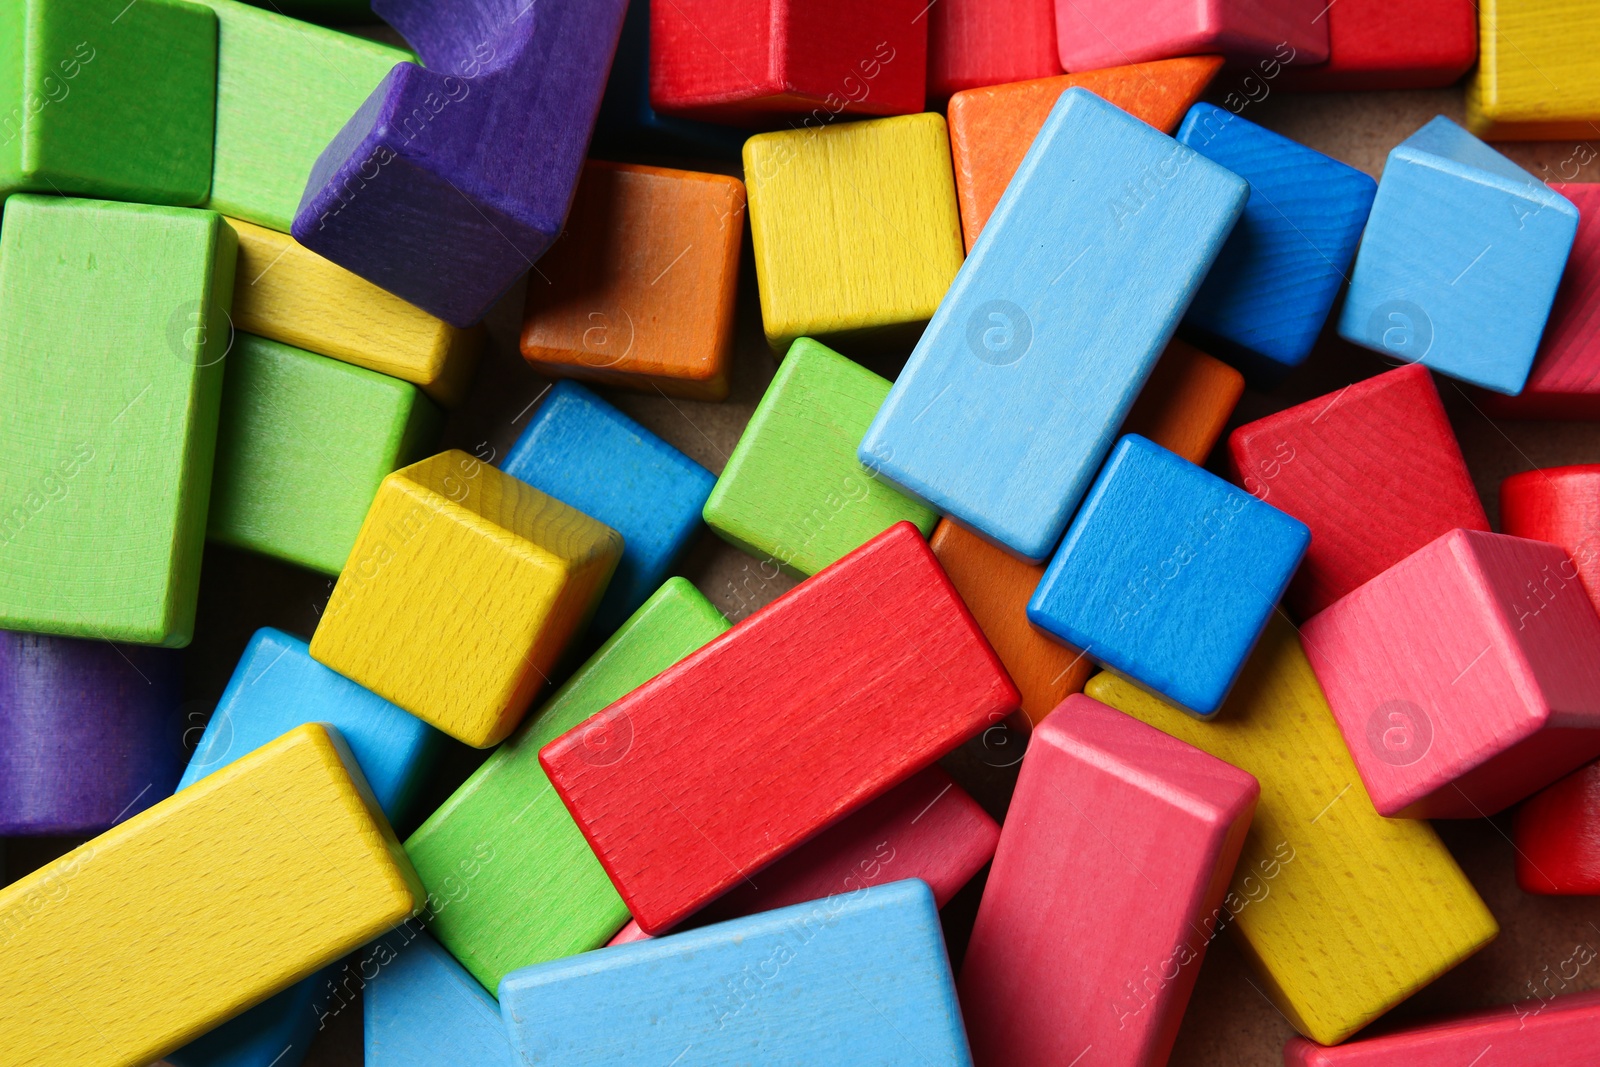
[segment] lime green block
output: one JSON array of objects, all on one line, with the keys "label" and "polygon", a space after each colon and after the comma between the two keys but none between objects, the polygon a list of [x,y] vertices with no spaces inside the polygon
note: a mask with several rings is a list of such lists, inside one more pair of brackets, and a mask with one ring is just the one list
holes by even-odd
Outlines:
[{"label": "lime green block", "polygon": [[747,426],[703,510],[704,520],[717,534],[745,552],[771,560],[792,575],[809,577],[897,522],[910,521],[928,536],[939,514],[899,492],[857,461],[857,448],[890,389],[890,382],[807,337],[794,341]]},{"label": "lime green block", "polygon": [[238,334],[227,362],[208,530],[209,538],[333,575],[340,573],[383,476],[421,456],[433,440],[441,423],[438,411],[413,384],[249,334]]},{"label": "lime green block", "polygon": [[233,230],[214,212],[22,194],[6,200],[0,232],[0,628],[182,647],[192,635],[214,454],[237,245]]},{"label": "lime green block", "polygon": [[[436,917],[429,930],[492,993],[506,974],[519,968],[601,947],[628,921],[629,913],[537,761],[538,750],[728,629],[729,623],[687,580],[676,576],[665,583],[510,740],[506,741],[406,842],[405,848],[435,903]],[[596,736],[592,749],[597,760],[615,761],[625,755],[631,736]]]},{"label": "lime green block", "polygon": [[18,191],[95,196],[157,204],[190,205],[205,201],[211,180],[218,49],[217,18],[203,6],[182,0],[83,0],[0,0],[0,159],[0,198]]}]

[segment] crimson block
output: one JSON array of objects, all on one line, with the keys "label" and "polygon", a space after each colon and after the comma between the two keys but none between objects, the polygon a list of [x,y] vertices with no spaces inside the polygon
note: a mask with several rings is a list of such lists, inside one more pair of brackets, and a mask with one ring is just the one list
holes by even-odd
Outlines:
[{"label": "crimson block", "polygon": [[1318,17],[1325,9],[1324,0],[1213,0],[1204,4],[1185,0],[1056,0],[1057,34],[1060,58],[1065,71],[1074,72],[1188,55],[1220,53],[1233,60],[1320,63],[1329,57],[1329,35],[1326,20]]},{"label": "crimson block", "polygon": [[927,94],[930,100],[941,104],[958,91],[1062,74],[1056,41],[1054,0],[940,0],[928,7],[926,17],[929,21]]},{"label": "crimson block", "polygon": [[1478,55],[1477,12],[1473,0],[1338,0],[1326,8],[1330,52],[1328,62],[1311,66],[1292,66],[1283,71],[1281,85],[1283,89],[1303,91],[1336,91],[1427,88],[1452,85],[1474,65]]},{"label": "crimson block", "polygon": [[1590,464],[1529,471],[1506,478],[1500,488],[1501,531],[1507,534],[1551,543],[1564,550],[1592,602],[1600,612],[1600,465]]},{"label": "crimson block", "polygon": [[1526,800],[1518,809],[1514,831],[1517,879],[1524,891],[1545,895],[1600,895],[1600,763],[1590,763]]}]

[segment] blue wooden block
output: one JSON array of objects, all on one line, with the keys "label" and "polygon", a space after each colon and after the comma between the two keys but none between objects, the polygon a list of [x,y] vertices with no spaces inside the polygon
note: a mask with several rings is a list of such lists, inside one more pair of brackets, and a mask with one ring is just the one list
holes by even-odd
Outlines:
[{"label": "blue wooden block", "polygon": [[1212,353],[1227,356],[1258,381],[1269,384],[1305,360],[1311,352],[1349,270],[1378,187],[1370,176],[1218,107],[1203,102],[1190,109],[1176,139],[1248,181],[1252,189],[1241,220],[1228,239],[1185,316],[1184,327],[1200,334]]},{"label": "blue wooden block", "polygon": [[859,458],[909,493],[1031,561],[1048,557],[1115,437],[1116,431],[1243,208],[1248,192],[1247,182],[1083,89],[1063,92],[860,445]]},{"label": "blue wooden block", "polygon": [[409,923],[376,942],[365,954],[377,969],[377,977],[367,983],[363,992],[365,1067],[523,1067],[513,1050],[497,1003],[455,959],[425,932],[411,931]]},{"label": "blue wooden block", "polygon": [[1516,395],[1523,389],[1576,233],[1579,212],[1571,202],[1445,117],[1437,117],[1390,152],[1356,261],[1338,329],[1344,339],[1503,394]]},{"label": "blue wooden block", "polygon": [[559,1064],[563,1067],[652,1067],[757,1063],[774,1067],[832,1067],[966,1067],[971,1061],[933,896],[926,884],[914,878],[654,939],[594,951],[513,972],[501,981],[498,1000],[514,1046],[527,1064]]},{"label": "blue wooden block", "polygon": [[1204,718],[1214,714],[1228,693],[1310,543],[1306,525],[1137,434],[1120,439],[1027,606],[1028,620],[1119,674]]},{"label": "blue wooden block", "polygon": [[716,481],[714,475],[580,384],[565,379],[556,384],[502,464],[502,470],[617,530],[624,539],[624,553],[591,624],[591,633],[604,637],[615,631],[670,575],[673,565],[701,528],[701,511]]}]

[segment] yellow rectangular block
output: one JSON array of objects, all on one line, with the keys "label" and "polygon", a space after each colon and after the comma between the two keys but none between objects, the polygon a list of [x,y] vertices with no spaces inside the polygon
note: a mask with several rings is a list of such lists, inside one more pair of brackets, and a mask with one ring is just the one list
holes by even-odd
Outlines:
[{"label": "yellow rectangular block", "polygon": [[1600,126],[1600,5],[1593,0],[1479,0],[1480,62],[1467,93],[1467,124],[1472,133],[1499,141],[1572,139],[1593,140]]},{"label": "yellow rectangular block", "polygon": [[1488,943],[1499,931],[1493,917],[1428,822],[1383,818],[1376,813],[1294,631],[1282,618],[1274,618],[1217,718],[1202,722],[1108,672],[1089,680],[1085,693],[1257,776],[1262,793],[1224,908],[1235,916],[1239,943],[1255,963],[1275,1004],[1302,1034],[1324,1045],[1341,1041]]},{"label": "yellow rectangular block", "polygon": [[227,219],[240,238],[232,315],[235,328],[416,384],[442,405],[453,406],[465,393],[485,339],[482,326],[465,329],[454,327],[299,245],[291,236],[238,219]]},{"label": "yellow rectangular block", "polygon": [[310,644],[311,656],[471,746],[488,747],[504,739],[517,725],[571,637],[579,632],[603,594],[622,552],[622,537],[613,529],[463,452],[451,450],[392,473],[383,480]]},{"label": "yellow rectangular block", "polygon": [[192,787],[150,808],[0,892],[0,1063],[13,1067],[142,1067],[420,912],[426,894],[343,742],[321,724],[307,724],[250,754]]}]

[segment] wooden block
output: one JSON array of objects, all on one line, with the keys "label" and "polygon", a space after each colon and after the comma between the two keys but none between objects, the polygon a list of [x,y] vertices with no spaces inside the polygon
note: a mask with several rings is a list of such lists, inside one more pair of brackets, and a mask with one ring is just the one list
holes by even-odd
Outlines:
[{"label": "wooden block", "polygon": [[118,0],[12,0],[0,13],[0,39],[6,42],[6,55],[0,59],[0,83],[8,109],[0,118],[0,199],[20,190],[184,206],[204,202],[211,182],[214,101],[217,79],[217,20],[210,12],[180,0],[148,0],[136,11],[127,11]]},{"label": "wooden block", "polygon": [[988,237],[973,250],[860,445],[859,458],[898,486],[1027,559],[1039,561],[1050,554],[1178,320],[1244,206],[1248,184],[1083,89],[1063,92],[989,224]]},{"label": "wooden block", "polygon": [[[496,860],[482,867],[467,893],[437,913],[430,930],[488,990],[519,968],[600,947],[629,919],[627,910],[536,759],[539,749],[586,720],[729,628],[726,619],[684,578],[670,579],[516,734],[498,749],[405,843],[423,883],[436,892],[472,865],[485,844]],[[582,731],[594,759],[624,758],[632,736],[610,733],[599,723]]]},{"label": "wooden block", "polygon": [[499,990],[502,1015],[524,1062],[591,1067],[616,1063],[666,1064],[692,1047],[696,1063],[750,1062],[752,1051],[790,1063],[866,1063],[879,1067],[970,1067],[971,1062],[937,913],[927,885],[907,880],[684,933],[527,968],[507,978]]},{"label": "wooden block", "polygon": [[1329,37],[1329,61],[1319,65],[1292,64],[1281,72],[1281,87],[1294,91],[1332,91],[1437,88],[1453,85],[1476,63],[1478,56],[1477,13],[1473,0],[1414,0],[1402,5],[1380,0],[1341,0],[1325,11]]},{"label": "wooden block", "polygon": [[1275,381],[1308,358],[1351,267],[1378,185],[1366,174],[1211,104],[1197,104],[1188,114],[1176,140],[1251,182],[1251,193],[1243,215],[1191,305],[1183,324],[1266,382]]},{"label": "wooden block", "polygon": [[1543,895],[1600,895],[1600,763],[1589,763],[1524,801],[1517,810],[1514,832],[1517,880],[1523,891]]},{"label": "wooden block", "polygon": [[0,509],[0,628],[182,647],[192,633],[215,443],[235,257],[232,231],[211,212],[17,194],[6,200],[0,244]]},{"label": "wooden block", "polygon": [[[9,1064],[140,1067],[353,949],[423,908],[422,890],[341,740],[321,724],[307,724],[0,891],[0,924],[6,931],[0,1012],[0,1058]],[[153,946],[159,946],[164,966],[148,966]],[[64,967],[75,976],[69,991],[58,982]]]},{"label": "wooden block", "polygon": [[530,277],[521,340],[522,353],[540,373],[701,400],[724,400],[728,394],[745,193],[742,181],[723,175],[591,161],[585,167],[564,232]]},{"label": "wooden block", "polygon": [[1522,391],[1577,229],[1578,212],[1572,203],[1441,115],[1391,151],[1358,253],[1338,326],[1341,337],[1392,357],[1422,363],[1443,374],[1510,396]]},{"label": "wooden block", "polygon": [[1312,530],[1312,544],[1287,596],[1295,616],[1307,619],[1452,528],[1489,530],[1487,519],[1429,370],[1421,366],[1404,366],[1239,427],[1228,438],[1231,477],[1253,495],[1304,522]]},{"label": "wooden block", "polygon": [[1261,795],[1225,907],[1245,954],[1252,960],[1271,1000],[1299,1032],[1327,1045],[1340,1042],[1481,948],[1499,932],[1495,920],[1427,822],[1381,818],[1374,810],[1292,628],[1281,618],[1269,627],[1222,715],[1204,723],[1107,672],[1089,680],[1086,695],[1119,709],[1256,776]]},{"label": "wooden block", "polygon": [[1476,135],[1499,141],[1586,139],[1594,137],[1594,124],[1600,120],[1600,75],[1592,61],[1600,42],[1600,10],[1582,0],[1484,0],[1478,5],[1481,60],[1466,96],[1467,125]]},{"label": "wooden block", "polygon": [[1600,465],[1579,465],[1522,472],[1503,480],[1500,491],[1500,514],[1503,533],[1553,544],[1565,551],[1569,561],[1566,570],[1576,570],[1579,581],[1600,612]]},{"label": "wooden block", "polygon": [[1600,754],[1600,622],[1565,551],[1553,545],[1487,532],[1456,530],[1441,536],[1309,620],[1302,629],[1306,650],[1376,808],[1382,815],[1424,818],[1476,818],[1494,814]]},{"label": "wooden block", "polygon": [[504,739],[521,719],[571,637],[587,622],[621,555],[622,537],[607,526],[460,451],[450,450],[385,477],[310,645],[312,657],[469,745],[489,747]]},{"label": "wooden block", "polygon": [[239,239],[239,260],[232,315],[238,329],[413,383],[447,407],[459,402],[467,390],[485,337],[481,327],[462,331],[386,292],[301,246],[291,236],[235,219],[228,220]]},{"label": "wooden block", "polygon": [[1165,1064],[1208,944],[1219,932],[1219,921],[1260,790],[1253,776],[1090,698],[1074,695],[1038,726],[1029,745],[960,975],[959,990],[977,1065],[1058,1067],[1093,1050],[1106,1063]]},{"label": "wooden block", "polygon": [[307,182],[291,232],[304,246],[458,327],[476,324],[549,247],[562,229],[588,145],[628,0],[542,0],[537,18],[523,18],[501,0],[472,0],[446,8],[427,0],[374,0],[374,12],[416,47],[422,64],[398,63],[325,148]]},{"label": "wooden block", "polygon": [[295,1067],[303,1061],[319,1028],[319,1013],[316,1004],[316,992],[335,969],[331,967],[293,985],[166,1056],[162,1062],[173,1067]]},{"label": "wooden block", "polygon": [[364,1067],[433,1067],[447,1063],[492,1067],[509,1067],[517,1061],[497,1003],[428,933],[418,931],[403,945],[400,940],[411,932],[403,929],[377,942],[389,951],[373,950],[380,969],[363,991]]},{"label": "wooden block", "polygon": [[1128,434],[1117,444],[1027,606],[1029,621],[1115,671],[1205,718],[1216,713],[1237,678],[1311,540],[1305,525],[1142,437]]},{"label": "wooden block", "polygon": [[1054,76],[1062,74],[1056,43],[1054,0],[1006,0],[987,4],[973,0],[946,0],[928,9],[927,95],[934,103],[942,103],[959,91]]},{"label": "wooden block", "polygon": [[1244,377],[1235,369],[1178,339],[1170,341],[1130,410],[1122,431],[1139,434],[1194,464],[1203,465],[1216,444],[1244,390]]},{"label": "wooden block", "polygon": [[[1183,117],[1224,65],[1221,56],[1193,56],[959,91],[950,100],[948,110],[949,134],[966,251],[970,253],[979,235],[1063,91],[1077,86],[1086,89],[1168,134],[1175,132]],[[944,0],[933,11],[950,3]]]},{"label": "wooden block", "polygon": [[1061,63],[1067,71],[1083,71],[1186,54],[1219,53],[1237,62],[1273,59],[1283,62],[1318,63],[1329,59],[1329,33],[1320,0],[1225,0],[1212,4],[1197,5],[1177,0],[1156,0],[1150,4],[1128,5],[1115,0],[1056,0],[1057,34]]},{"label": "wooden block", "polygon": [[764,330],[774,352],[782,353],[801,335],[864,348],[887,347],[912,339],[933,314],[963,261],[946,123],[938,114],[908,116],[756,135],[747,141],[742,154],[749,198],[752,239]]},{"label": "wooden block", "polygon": [[[667,929],[826,826],[904,780],[1018,706],[1018,695],[915,527],[901,522],[605,710],[593,723],[544,747],[539,760],[642,929],[653,934]],[[630,748],[598,757],[584,737],[602,726],[610,735],[631,737]],[[729,790],[725,767],[739,766],[742,789]]]}]

